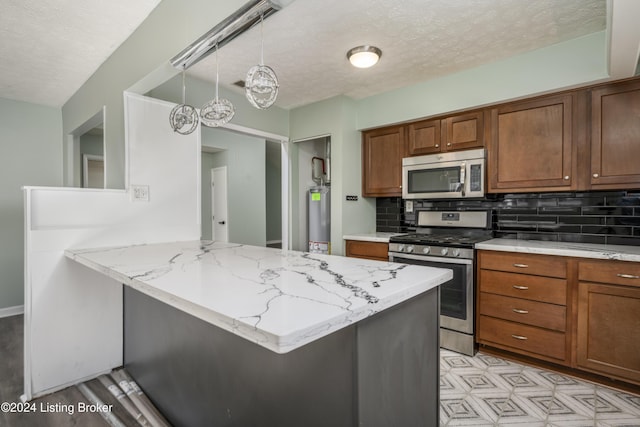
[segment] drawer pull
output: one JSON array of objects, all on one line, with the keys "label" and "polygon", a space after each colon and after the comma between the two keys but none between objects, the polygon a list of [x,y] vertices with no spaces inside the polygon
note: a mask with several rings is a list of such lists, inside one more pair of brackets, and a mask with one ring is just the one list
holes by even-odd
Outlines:
[{"label": "drawer pull", "polygon": [[528,338],[524,336],[516,335],[511,335],[514,339],[521,340],[527,340]]},{"label": "drawer pull", "polygon": [[515,309],[515,308],[511,310],[514,312],[520,314],[527,314],[529,313],[528,310]]},{"label": "drawer pull", "polygon": [[528,286],[514,285],[513,286],[514,289],[523,290],[528,290],[529,288]]},{"label": "drawer pull", "polygon": [[621,278],[632,279],[640,279],[640,276],[635,275],[623,274],[617,274],[617,276]]},{"label": "drawer pull", "polygon": [[514,262],[513,266],[519,268],[528,268],[529,266],[527,264],[515,263]]}]

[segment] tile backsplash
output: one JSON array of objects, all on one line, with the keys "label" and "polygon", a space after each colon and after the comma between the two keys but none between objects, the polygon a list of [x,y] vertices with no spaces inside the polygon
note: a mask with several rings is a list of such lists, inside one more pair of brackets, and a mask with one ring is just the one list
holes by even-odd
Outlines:
[{"label": "tile backsplash", "polygon": [[491,195],[479,200],[414,200],[414,213],[405,213],[404,202],[401,198],[377,198],[376,231],[396,232],[410,231],[415,228],[416,210],[426,209],[437,210],[462,209],[466,210],[481,209],[492,209],[492,226],[495,237],[540,240],[627,245],[640,245],[640,192],[623,191],[607,192],[537,193]]}]

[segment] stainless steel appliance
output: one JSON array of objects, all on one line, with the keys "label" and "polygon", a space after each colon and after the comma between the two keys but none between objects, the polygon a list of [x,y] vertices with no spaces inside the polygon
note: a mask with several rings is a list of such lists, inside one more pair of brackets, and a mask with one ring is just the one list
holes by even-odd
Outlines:
[{"label": "stainless steel appliance", "polygon": [[418,211],[416,232],[392,237],[389,246],[389,261],[453,269],[453,279],[440,287],[440,347],[470,355],[475,354],[475,324],[474,320],[475,288],[475,243],[490,239],[492,235],[490,228],[490,211]]},{"label": "stainless steel appliance", "polygon": [[402,190],[404,199],[434,199],[483,197],[485,193],[485,149],[470,150],[412,157],[404,158],[402,162]]}]

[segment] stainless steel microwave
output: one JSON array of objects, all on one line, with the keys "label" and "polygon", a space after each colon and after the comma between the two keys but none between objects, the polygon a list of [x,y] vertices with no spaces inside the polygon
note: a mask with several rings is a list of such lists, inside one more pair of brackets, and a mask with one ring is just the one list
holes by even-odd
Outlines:
[{"label": "stainless steel microwave", "polygon": [[458,198],[477,198],[485,196],[485,149],[470,150],[428,155],[404,158],[402,162],[402,191],[404,199],[435,199]]}]

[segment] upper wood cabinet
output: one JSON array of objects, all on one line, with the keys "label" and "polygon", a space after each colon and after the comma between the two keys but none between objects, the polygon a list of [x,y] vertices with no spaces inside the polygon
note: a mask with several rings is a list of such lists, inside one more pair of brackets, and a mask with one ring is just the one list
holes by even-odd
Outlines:
[{"label": "upper wood cabinet", "polygon": [[609,85],[591,90],[591,188],[596,189],[640,188],[640,80],[630,83]]},{"label": "upper wood cabinet", "polygon": [[425,120],[410,124],[407,126],[408,136],[408,155],[411,156],[438,153],[441,151],[441,120]]},{"label": "upper wood cabinet", "polygon": [[412,123],[407,126],[408,140],[408,146],[407,155],[412,156],[437,153],[441,152],[479,148],[484,147],[484,119],[482,110],[441,119],[427,120]]},{"label": "upper wood cabinet", "polygon": [[391,127],[362,132],[362,196],[367,197],[396,197],[402,195],[402,159],[405,155],[406,140],[405,135],[405,126],[393,126]]},{"label": "upper wood cabinet", "polygon": [[576,167],[574,159],[572,130],[573,94],[546,97],[530,101],[513,103],[493,108],[491,112],[488,147],[488,192],[564,191],[576,189],[577,181],[574,177]]}]

